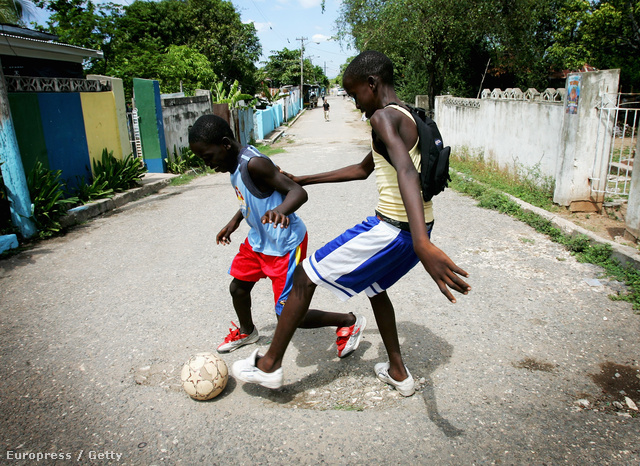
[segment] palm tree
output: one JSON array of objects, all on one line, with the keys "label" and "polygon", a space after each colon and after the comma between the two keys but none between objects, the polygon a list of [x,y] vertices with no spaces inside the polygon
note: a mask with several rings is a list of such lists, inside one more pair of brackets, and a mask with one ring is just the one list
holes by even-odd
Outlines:
[{"label": "palm tree", "polygon": [[23,26],[25,23],[25,19],[29,16],[33,16],[35,13],[35,5],[29,0],[0,0],[0,23]]}]

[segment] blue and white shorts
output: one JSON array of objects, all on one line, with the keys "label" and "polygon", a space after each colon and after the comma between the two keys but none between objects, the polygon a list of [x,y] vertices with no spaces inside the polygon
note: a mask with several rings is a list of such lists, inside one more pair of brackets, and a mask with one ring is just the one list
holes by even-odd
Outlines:
[{"label": "blue and white shorts", "polygon": [[363,291],[368,297],[372,297],[388,289],[413,268],[420,261],[414,251],[410,232],[395,227],[372,215],[360,224],[353,227],[319,249],[311,256],[303,261],[304,270],[311,281],[332,291],[343,301]]}]

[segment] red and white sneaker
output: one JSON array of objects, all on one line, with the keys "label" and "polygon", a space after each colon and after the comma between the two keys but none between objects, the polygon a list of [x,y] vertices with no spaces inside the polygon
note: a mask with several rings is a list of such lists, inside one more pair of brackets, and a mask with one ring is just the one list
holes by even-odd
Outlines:
[{"label": "red and white sneaker", "polygon": [[355,315],[356,321],[351,327],[340,327],[336,330],[337,338],[336,344],[337,344],[338,355],[340,358],[344,358],[356,350],[359,346],[363,331],[366,326],[366,318],[362,315]]},{"label": "red and white sneaker", "polygon": [[221,344],[217,348],[218,353],[227,353],[235,350],[243,346],[257,342],[259,338],[258,328],[254,326],[254,330],[249,334],[241,333],[240,328],[233,322],[231,322],[234,328],[229,328],[229,333]]}]

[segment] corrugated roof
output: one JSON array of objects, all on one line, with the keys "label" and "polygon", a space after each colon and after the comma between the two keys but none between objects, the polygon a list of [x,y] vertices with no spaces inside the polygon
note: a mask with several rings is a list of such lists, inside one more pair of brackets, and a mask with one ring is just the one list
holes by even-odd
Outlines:
[{"label": "corrugated roof", "polygon": [[53,59],[65,60],[65,55],[68,61],[77,61],[78,58],[103,58],[103,53],[102,51],[41,39],[32,38],[0,31],[0,55],[7,55],[47,58],[45,55],[51,55]]}]

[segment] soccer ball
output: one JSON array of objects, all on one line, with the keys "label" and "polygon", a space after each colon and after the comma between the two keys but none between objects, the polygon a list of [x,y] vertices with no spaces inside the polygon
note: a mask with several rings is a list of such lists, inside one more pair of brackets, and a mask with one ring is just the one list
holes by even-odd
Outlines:
[{"label": "soccer ball", "polygon": [[223,391],[227,384],[228,380],[228,369],[226,363],[219,356],[206,352],[193,355],[184,365],[181,374],[182,386],[189,396],[197,400],[208,400],[217,396]]}]

